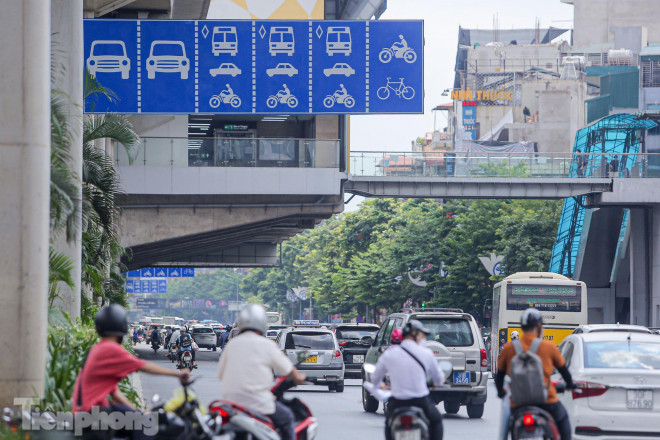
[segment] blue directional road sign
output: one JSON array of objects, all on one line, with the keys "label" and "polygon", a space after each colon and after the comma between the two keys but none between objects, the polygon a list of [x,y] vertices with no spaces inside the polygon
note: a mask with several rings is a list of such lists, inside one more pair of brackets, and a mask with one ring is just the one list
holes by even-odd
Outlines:
[{"label": "blue directional road sign", "polygon": [[168,277],[173,278],[181,277],[182,275],[182,269],[180,268],[168,268]]},{"label": "blue directional road sign", "polygon": [[129,271],[125,274],[124,275],[130,278],[139,278],[141,274],[140,271],[141,270],[135,270],[133,271]]},{"label": "blue directional road sign", "polygon": [[159,287],[158,287],[159,285],[158,280],[150,280],[149,283],[149,293],[158,293]]},{"label": "blue directional road sign", "polygon": [[158,286],[157,293],[167,293],[167,280],[158,280]]},{"label": "blue directional road sign", "polygon": [[167,277],[167,268],[154,268],[154,276],[159,278],[163,278]]},{"label": "blue directional road sign", "polygon": [[134,282],[133,293],[138,294],[143,293],[141,285],[141,283],[139,280],[135,280]]},{"label": "blue directional road sign", "polygon": [[305,21],[143,20],[94,20],[85,20],[85,67],[103,84],[118,96],[112,102],[104,97],[92,96],[85,103],[86,113],[203,114],[308,114],[423,113],[423,21],[341,21],[321,20]]},{"label": "blue directional road sign", "polygon": [[148,280],[142,280],[140,281],[142,293],[150,293],[150,285]]},{"label": "blue directional road sign", "polygon": [[140,277],[143,278],[151,278],[155,276],[154,273],[154,268],[144,268],[140,270]]},{"label": "blue directional road sign", "polygon": [[134,293],[134,280],[126,280],[126,292],[129,293]]},{"label": "blue directional road sign", "polygon": [[195,275],[195,269],[193,268],[183,268],[181,269],[182,277],[194,277]]}]

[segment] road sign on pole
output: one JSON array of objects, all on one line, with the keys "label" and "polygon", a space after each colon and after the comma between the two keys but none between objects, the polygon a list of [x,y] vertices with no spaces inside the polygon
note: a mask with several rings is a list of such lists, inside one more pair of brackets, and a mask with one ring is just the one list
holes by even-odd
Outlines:
[{"label": "road sign on pole", "polygon": [[110,102],[106,97],[93,96],[84,103],[86,113],[165,114],[182,113],[227,114],[314,114],[423,113],[423,64],[424,38],[423,21],[261,20],[135,20],[89,19],[84,22],[85,68],[120,98]]}]

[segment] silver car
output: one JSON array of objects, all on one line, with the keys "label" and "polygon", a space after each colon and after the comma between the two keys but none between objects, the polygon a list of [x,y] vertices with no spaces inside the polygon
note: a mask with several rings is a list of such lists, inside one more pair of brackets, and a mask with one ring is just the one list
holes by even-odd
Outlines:
[{"label": "silver car", "polygon": [[216,335],[214,331],[211,327],[207,326],[196,326],[191,329],[191,334],[194,340],[200,348],[204,348],[211,349],[215,352],[217,349],[217,343]]},{"label": "silver car", "polygon": [[293,327],[282,330],[276,340],[279,348],[283,350],[292,362],[296,365],[297,369],[307,376],[307,380],[319,385],[327,385],[330,391],[344,392],[344,366],[343,357],[333,332],[327,329],[317,328],[299,328]]}]

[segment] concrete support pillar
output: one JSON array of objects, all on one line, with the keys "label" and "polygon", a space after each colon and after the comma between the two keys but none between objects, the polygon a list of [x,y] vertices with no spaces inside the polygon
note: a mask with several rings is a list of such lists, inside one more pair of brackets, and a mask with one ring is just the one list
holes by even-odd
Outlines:
[{"label": "concrete support pillar", "polygon": [[649,325],[649,267],[649,250],[648,241],[649,233],[648,210],[641,208],[634,208],[630,210],[630,241],[629,245],[630,259],[630,323],[640,325]]},{"label": "concrete support pillar", "polygon": [[2,46],[0,53],[0,157],[0,308],[0,331],[5,337],[0,339],[0,402],[0,407],[13,404],[14,397],[28,397],[43,393],[46,343],[49,223],[50,123],[50,0],[4,0],[0,17],[0,39]]},{"label": "concrete support pillar", "polygon": [[655,204],[652,209],[652,216],[650,240],[651,266],[651,270],[650,321],[650,325],[654,327],[660,327],[660,204]]},{"label": "concrete support pillar", "polygon": [[[51,22],[53,37],[53,60],[57,67],[63,67],[63,74],[57,75],[54,79],[53,88],[60,90],[66,94],[68,103],[68,112],[71,137],[71,173],[75,174],[78,185],[78,205],[76,226],[81,224],[82,206],[82,137],[83,121],[82,117],[83,99],[83,68],[84,64],[83,31],[83,0],[51,0]],[[55,243],[56,249],[68,257],[72,264],[72,278],[75,284],[73,289],[62,283],[60,287],[60,298],[55,305],[62,310],[69,314],[72,319],[79,318],[81,310],[81,269],[82,247],[82,230],[78,227],[72,241],[67,242],[65,234],[58,236]]]}]

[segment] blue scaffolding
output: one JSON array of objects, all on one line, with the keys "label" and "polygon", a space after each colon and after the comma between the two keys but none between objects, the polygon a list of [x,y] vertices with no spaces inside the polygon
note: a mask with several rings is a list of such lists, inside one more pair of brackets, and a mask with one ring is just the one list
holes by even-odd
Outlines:
[{"label": "blue scaffolding", "polygon": [[[608,116],[577,132],[574,147],[574,154],[579,149],[587,158],[590,166],[585,168],[584,177],[607,177],[607,161],[616,154],[621,155],[620,170],[624,173],[628,172],[638,165],[642,165],[638,156],[626,155],[640,153],[640,147],[643,142],[645,131],[656,126],[654,122],[647,120],[640,120],[634,115],[625,113]],[[582,235],[585,215],[584,196],[565,199],[559,224],[556,241],[553,247],[549,271],[573,277],[575,268],[575,264]],[[572,162],[569,177],[578,177],[576,156]],[[627,221],[623,221],[621,227],[620,235],[624,233]]]}]

